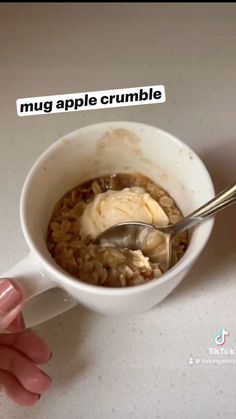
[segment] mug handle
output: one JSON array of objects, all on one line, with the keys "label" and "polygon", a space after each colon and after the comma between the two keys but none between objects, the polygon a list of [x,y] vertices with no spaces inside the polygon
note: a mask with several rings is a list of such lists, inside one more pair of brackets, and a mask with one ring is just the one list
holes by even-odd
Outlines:
[{"label": "mug handle", "polygon": [[0,278],[12,278],[18,280],[21,284],[23,288],[25,296],[25,303],[22,312],[26,327],[29,328],[43,322],[64,312],[78,304],[64,289],[58,287],[57,283],[50,280],[42,273],[38,269],[34,259],[30,251],[27,256],[3,274]]}]

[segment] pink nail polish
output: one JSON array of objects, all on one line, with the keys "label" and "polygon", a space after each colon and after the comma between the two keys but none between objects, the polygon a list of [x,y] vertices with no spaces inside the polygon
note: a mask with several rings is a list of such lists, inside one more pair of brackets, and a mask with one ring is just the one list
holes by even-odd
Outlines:
[{"label": "pink nail polish", "polygon": [[20,303],[22,299],[22,295],[21,294],[12,284],[9,279],[2,279],[4,280],[0,280],[0,313],[4,314],[10,311],[14,308]]}]

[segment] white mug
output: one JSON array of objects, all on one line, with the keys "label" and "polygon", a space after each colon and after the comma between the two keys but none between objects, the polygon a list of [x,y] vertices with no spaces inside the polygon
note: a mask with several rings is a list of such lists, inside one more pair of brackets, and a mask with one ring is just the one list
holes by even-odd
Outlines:
[{"label": "white mug", "polygon": [[208,219],[193,230],[187,251],[178,263],[159,278],[142,285],[124,288],[109,288],[87,284],[71,276],[61,269],[52,258],[47,249],[46,242],[47,227],[55,204],[66,192],[82,182],[101,175],[120,172],[140,172],[150,177],[168,191],[185,215],[197,208],[215,195],[212,181],[206,168],[198,156],[184,143],[172,135],[156,127],[134,122],[119,122],[105,122],[81,128],[65,136],[57,141],[42,154],[30,170],[23,187],[20,203],[20,216],[22,230],[29,249],[29,254],[13,268],[3,274],[2,277],[13,277],[21,281],[26,294],[26,301],[23,313],[27,327],[33,326],[67,310],[79,303],[97,312],[109,315],[119,315],[143,312],[153,307],[161,301],[176,287],[191,268],[206,244],[213,228],[214,218]]}]

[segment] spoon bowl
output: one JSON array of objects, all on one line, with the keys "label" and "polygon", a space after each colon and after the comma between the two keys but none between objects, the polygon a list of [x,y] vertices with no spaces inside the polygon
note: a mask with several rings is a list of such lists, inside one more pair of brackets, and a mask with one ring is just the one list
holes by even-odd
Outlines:
[{"label": "spoon bowl", "polygon": [[102,232],[97,238],[95,242],[103,246],[115,246],[132,250],[141,250],[144,255],[149,257],[152,262],[158,262],[163,272],[170,268],[171,256],[171,226],[160,228],[151,224],[140,222],[131,222],[122,222],[111,227]]}]

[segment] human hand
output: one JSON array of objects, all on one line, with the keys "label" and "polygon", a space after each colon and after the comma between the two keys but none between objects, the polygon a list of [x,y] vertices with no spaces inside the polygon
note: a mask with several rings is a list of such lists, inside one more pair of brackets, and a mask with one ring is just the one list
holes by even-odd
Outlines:
[{"label": "human hand", "polygon": [[[44,364],[50,360],[52,354],[46,343],[30,329],[25,330],[23,318],[21,312],[24,301],[24,294],[19,282],[11,279],[1,279],[0,282],[0,391],[2,391],[15,402],[20,405],[27,406],[32,406],[38,401],[41,395],[49,388],[51,381],[50,377],[41,370],[37,365]],[[7,330],[11,331],[11,334],[7,334],[1,333]]]}]

